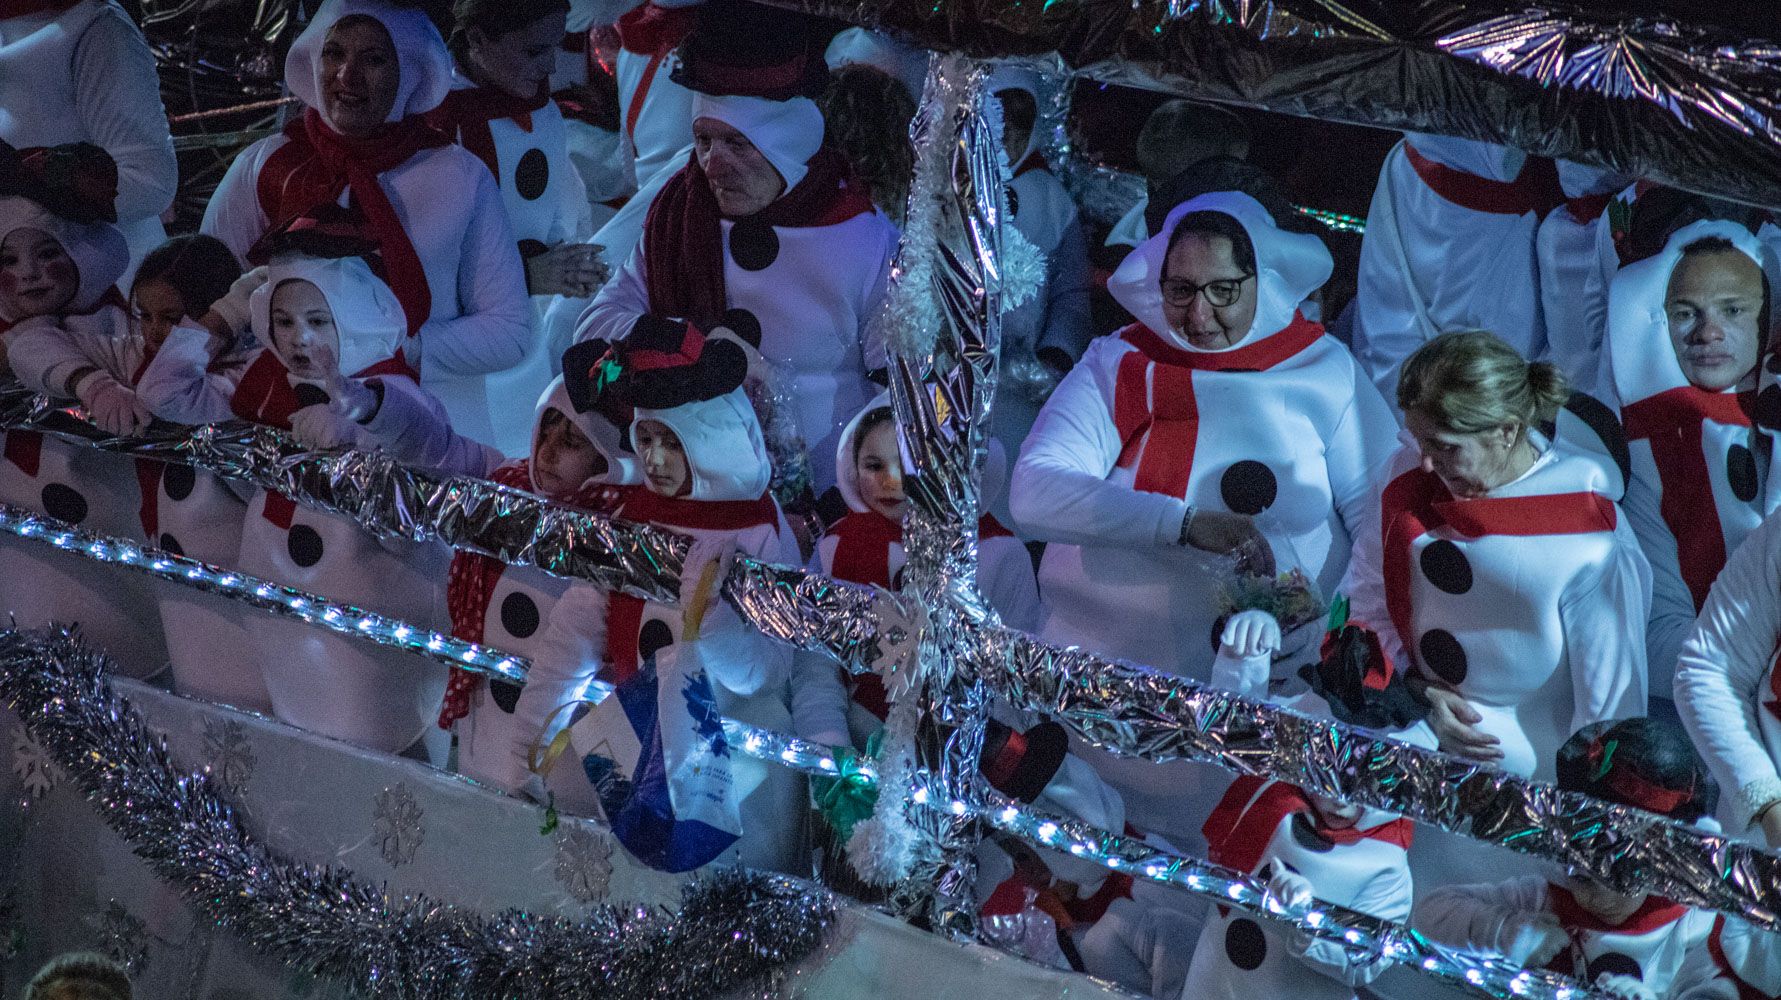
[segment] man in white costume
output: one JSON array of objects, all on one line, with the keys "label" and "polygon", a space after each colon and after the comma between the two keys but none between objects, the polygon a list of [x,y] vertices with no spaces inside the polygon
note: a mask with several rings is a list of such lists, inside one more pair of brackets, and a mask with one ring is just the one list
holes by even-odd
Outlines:
[{"label": "man in white costume", "polygon": [[1547,336],[1549,358],[1579,390],[1595,393],[1607,322],[1608,286],[1620,264],[1613,251],[1608,208],[1615,195],[1627,189],[1632,182],[1622,174],[1561,159],[1556,163],[1559,183],[1566,200],[1541,222],[1536,239],[1541,304]]}]

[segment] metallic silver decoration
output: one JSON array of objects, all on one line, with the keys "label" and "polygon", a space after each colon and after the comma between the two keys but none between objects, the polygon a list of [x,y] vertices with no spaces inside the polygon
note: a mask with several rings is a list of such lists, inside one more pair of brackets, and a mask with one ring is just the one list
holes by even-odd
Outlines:
[{"label": "metallic silver decoration", "polygon": [[566,824],[559,828],[555,840],[554,875],[556,879],[573,898],[582,903],[600,902],[608,897],[610,879],[613,873],[611,859],[614,849],[610,838],[587,826],[576,824]]},{"label": "metallic silver decoration", "polygon": [[224,792],[239,800],[252,776],[257,760],[242,725],[236,720],[206,717],[204,724],[204,745],[207,771],[216,779]]},{"label": "metallic silver decoration", "polygon": [[144,920],[130,913],[117,899],[108,900],[103,910],[87,918],[86,922],[94,931],[97,949],[123,966],[132,977],[137,976],[146,969],[149,960],[148,937]]},{"label": "metallic silver decoration", "polygon": [[383,788],[374,797],[372,835],[384,860],[394,868],[412,862],[419,847],[425,838],[424,813],[412,793],[403,782],[391,788]]},{"label": "metallic silver decoration", "polygon": [[407,650],[450,665],[522,682],[531,662],[527,659],[350,606],[315,595],[162,550],[72,527],[44,515],[0,502],[0,532],[47,545],[96,562],[118,566],[242,603],[280,616],[292,618],[371,643]]},{"label": "metallic silver decoration", "polygon": [[59,779],[59,772],[54,762],[34,737],[23,726],[13,729],[12,744],[12,770],[27,795],[32,799],[41,798],[55,787]]},{"label": "metallic silver decoration", "polygon": [[[273,853],[248,831],[208,774],[176,767],[164,743],[105,683],[105,658],[63,631],[0,631],[0,695],[87,796],[106,824],[124,837],[155,872],[178,888],[203,917],[235,933],[246,945],[305,973],[347,984],[378,1000],[455,1000],[462,997],[504,997],[516,1000],[630,1000],[714,996],[748,984],[816,949],[834,922],[834,900],[825,890],[779,876],[730,869],[689,885],[678,912],[639,906],[603,906],[579,921],[512,910],[485,917],[424,896],[394,896],[339,869],[292,862]],[[128,942],[129,921],[118,919],[108,925]]]}]

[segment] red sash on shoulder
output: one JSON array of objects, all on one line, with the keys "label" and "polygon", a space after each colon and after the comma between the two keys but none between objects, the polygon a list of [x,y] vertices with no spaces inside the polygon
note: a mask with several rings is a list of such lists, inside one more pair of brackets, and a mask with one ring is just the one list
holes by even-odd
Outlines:
[{"label": "red sash on shoulder", "polygon": [[529,133],[532,129],[531,115],[545,106],[551,100],[547,82],[530,98],[516,97],[498,88],[482,86],[450,90],[440,106],[424,115],[427,124],[450,137],[455,136],[462,145],[485,163],[499,184],[500,178],[499,163],[490,123],[500,119],[511,119],[521,130]]},{"label": "red sash on shoulder", "polygon": [[[1210,815],[1202,831],[1208,842],[1210,860],[1217,864],[1248,874],[1256,870],[1274,833],[1281,822],[1292,813],[1301,812],[1315,818],[1315,811],[1305,793],[1295,785],[1253,776],[1241,776],[1235,780]],[[1408,850],[1413,840],[1414,823],[1401,817],[1372,827],[1336,829],[1318,825],[1314,827],[1319,836],[1332,844],[1345,845],[1368,839],[1378,840]]]},{"label": "red sash on shoulder", "polygon": [[343,192],[350,190],[351,200],[365,216],[370,234],[378,242],[390,285],[404,309],[410,335],[417,333],[430,314],[431,294],[426,275],[413,244],[379,179],[379,175],[404,163],[423,150],[450,145],[450,139],[419,116],[408,116],[374,137],[362,139],[344,137],[328,126],[315,109],[308,109],[283,129],[287,142],[268,157],[257,179],[258,202],[274,229],[321,206],[336,203]]},{"label": "red sash on shoulder", "polygon": [[1608,498],[1589,491],[1521,497],[1455,499],[1438,477],[1417,467],[1403,473],[1389,483],[1382,494],[1382,568],[1389,614],[1407,653],[1414,659],[1415,639],[1412,626],[1411,577],[1411,550],[1415,539],[1446,526],[1467,537],[1583,534],[1613,530],[1617,522],[1616,508]]},{"label": "red sash on shoulder", "polygon": [[646,3],[622,16],[616,24],[620,44],[624,51],[650,58],[625,114],[624,131],[635,143],[635,128],[653,81],[667,55],[676,48],[692,29],[695,15],[691,7],[665,8],[652,3]]},{"label": "red sash on shoulder", "polygon": [[1677,541],[1679,567],[1698,614],[1710,587],[1728,558],[1703,442],[1703,425],[1707,422],[1750,428],[1754,392],[1710,392],[1687,384],[1624,406],[1622,416],[1626,440],[1649,440],[1662,491],[1659,512]]},{"label": "red sash on shoulder", "polygon": [[1212,353],[1188,352],[1165,342],[1158,334],[1139,323],[1126,327],[1118,335],[1138,349],[1122,356],[1116,375],[1114,421],[1123,446],[1117,466],[1126,469],[1137,463],[1133,489],[1184,498],[1190,478],[1198,431],[1198,415],[1193,384],[1194,371],[1261,371],[1273,368],[1314,344],[1323,334],[1323,327],[1296,313],[1291,324],[1266,338],[1230,351]]},{"label": "red sash on shoulder", "polygon": [[1550,909],[1564,927],[1570,929],[1630,935],[1644,935],[1684,917],[1689,911],[1689,907],[1652,894],[1626,919],[1617,924],[1608,924],[1583,907],[1569,890],[1562,886],[1548,883],[1548,896]]},{"label": "red sash on shoulder", "polygon": [[1506,182],[1493,180],[1442,164],[1423,155],[1409,141],[1403,144],[1410,165],[1427,186],[1446,201],[1477,212],[1518,216],[1531,212],[1543,216],[1565,201],[1554,162],[1544,157],[1527,156],[1521,171],[1514,180]]}]

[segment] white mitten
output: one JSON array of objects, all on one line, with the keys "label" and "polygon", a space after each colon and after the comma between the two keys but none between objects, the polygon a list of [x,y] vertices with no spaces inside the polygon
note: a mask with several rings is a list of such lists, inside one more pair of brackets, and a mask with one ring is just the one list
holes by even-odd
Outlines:
[{"label": "white mitten", "polygon": [[1252,610],[1231,615],[1223,630],[1210,681],[1213,686],[1247,697],[1265,697],[1272,664],[1272,654],[1281,647],[1281,634],[1277,620],[1267,612]]},{"label": "white mitten", "polygon": [[350,448],[356,443],[359,429],[358,425],[334,412],[327,404],[318,403],[298,410],[291,417],[292,431],[297,440],[309,449],[320,451],[326,451]]},{"label": "white mitten", "polygon": [[1499,940],[1505,943],[1501,951],[1510,962],[1525,967],[1539,967],[1545,965],[1569,944],[1569,937],[1555,915],[1541,911],[1516,913],[1506,918]]},{"label": "white mitten", "polygon": [[135,392],[103,372],[99,372],[81,381],[76,391],[94,423],[107,433],[118,436],[130,436],[148,425],[153,419],[149,411],[139,400]]},{"label": "white mitten", "polygon": [[252,294],[268,281],[268,271],[264,265],[250,270],[234,281],[223,297],[212,303],[211,308],[233,333],[240,337],[250,328],[251,322],[250,302]]},{"label": "white mitten", "polygon": [[1659,1000],[1657,993],[1651,989],[1639,978],[1630,975],[1604,972],[1597,979],[1594,985],[1596,989],[1617,1000]]},{"label": "white mitten", "polygon": [[1314,898],[1313,886],[1307,878],[1281,864],[1274,864],[1274,872],[1268,881],[1268,890],[1282,905],[1290,910],[1297,910],[1310,904]]}]

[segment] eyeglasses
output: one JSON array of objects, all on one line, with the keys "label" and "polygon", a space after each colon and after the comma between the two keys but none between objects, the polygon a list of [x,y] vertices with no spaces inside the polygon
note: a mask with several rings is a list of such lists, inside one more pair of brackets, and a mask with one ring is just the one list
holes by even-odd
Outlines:
[{"label": "eyeglasses", "polygon": [[1247,274],[1240,278],[1218,280],[1199,285],[1180,279],[1163,279],[1160,283],[1162,295],[1167,304],[1179,308],[1189,308],[1197,297],[1204,297],[1210,307],[1219,308],[1231,306],[1238,300],[1243,283],[1253,278],[1255,274]]}]

